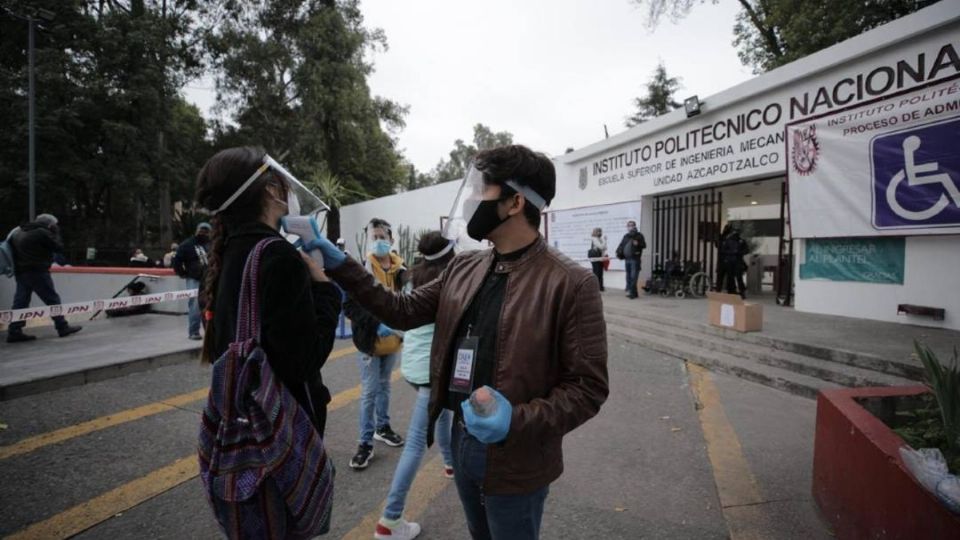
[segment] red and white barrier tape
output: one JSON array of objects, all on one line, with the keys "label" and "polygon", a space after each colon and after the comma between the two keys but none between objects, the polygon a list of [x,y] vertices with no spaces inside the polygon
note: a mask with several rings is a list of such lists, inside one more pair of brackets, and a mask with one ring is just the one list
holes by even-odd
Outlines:
[{"label": "red and white barrier tape", "polygon": [[92,314],[102,310],[118,309],[180,300],[192,298],[197,296],[197,289],[184,290],[146,294],[137,296],[122,297],[48,306],[40,306],[14,310],[0,310],[0,323],[5,324],[18,321],[29,321],[49,317],[85,314]]}]

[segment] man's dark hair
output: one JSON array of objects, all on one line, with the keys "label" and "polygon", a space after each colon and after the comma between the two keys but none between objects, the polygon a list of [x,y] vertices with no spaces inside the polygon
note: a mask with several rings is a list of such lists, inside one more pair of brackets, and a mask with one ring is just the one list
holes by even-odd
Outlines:
[{"label": "man's dark hair", "polygon": [[[544,199],[548,206],[556,194],[556,178],[554,164],[545,154],[537,153],[522,145],[508,145],[482,151],[478,153],[475,159],[475,167],[482,172],[484,183],[498,185],[509,194],[514,191],[504,183],[510,179],[534,191]],[[535,228],[539,228],[542,212],[528,200],[524,206],[524,215],[529,224]]]},{"label": "man's dark hair", "polygon": [[374,217],[376,218],[371,219],[368,226],[371,228],[381,228],[386,230],[391,239],[393,238],[392,233],[392,227],[390,223],[383,219]]}]

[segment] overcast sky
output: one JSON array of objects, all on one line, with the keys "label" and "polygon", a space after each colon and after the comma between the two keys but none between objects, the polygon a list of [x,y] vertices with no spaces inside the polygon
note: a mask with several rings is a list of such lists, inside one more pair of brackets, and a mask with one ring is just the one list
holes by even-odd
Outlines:
[{"label": "overcast sky", "polygon": [[[515,141],[551,155],[561,154],[568,147],[579,148],[602,139],[604,123],[612,135],[623,130],[623,120],[632,110],[632,99],[641,93],[658,61],[663,60],[670,75],[682,78],[677,101],[694,94],[705,97],[751,78],[750,70],[740,64],[732,44],[732,29],[738,5],[734,0],[696,6],[691,15],[675,24],[664,20],[654,33],[644,27],[644,12],[626,0],[488,0],[484,2],[452,0],[364,0],[361,5],[367,26],[385,30],[390,50],[374,54],[375,73],[368,80],[373,93],[410,106],[406,127],[399,135],[399,147],[421,172],[429,170],[452,149],[454,139],[472,140],[472,125],[481,122],[496,131],[511,131]],[[197,103],[207,115],[214,98],[209,81],[199,81],[186,88],[187,99]]]}]

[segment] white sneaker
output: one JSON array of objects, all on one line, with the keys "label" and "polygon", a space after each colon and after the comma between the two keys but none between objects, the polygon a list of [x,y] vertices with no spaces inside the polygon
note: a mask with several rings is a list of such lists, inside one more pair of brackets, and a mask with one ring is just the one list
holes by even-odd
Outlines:
[{"label": "white sneaker", "polygon": [[416,523],[408,522],[402,518],[398,519],[390,525],[386,524],[385,522],[394,520],[386,520],[382,517],[377,524],[374,538],[378,540],[410,540],[415,538],[421,533],[421,527]]}]

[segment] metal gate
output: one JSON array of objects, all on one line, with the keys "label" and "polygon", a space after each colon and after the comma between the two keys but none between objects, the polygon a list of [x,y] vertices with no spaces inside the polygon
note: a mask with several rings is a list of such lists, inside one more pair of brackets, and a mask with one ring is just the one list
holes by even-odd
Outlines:
[{"label": "metal gate", "polygon": [[663,196],[657,196],[654,201],[653,220],[652,265],[654,270],[663,268],[674,252],[678,254],[681,261],[699,263],[700,268],[708,274],[711,285],[714,281],[722,215],[722,193],[713,189],[706,191]]}]

